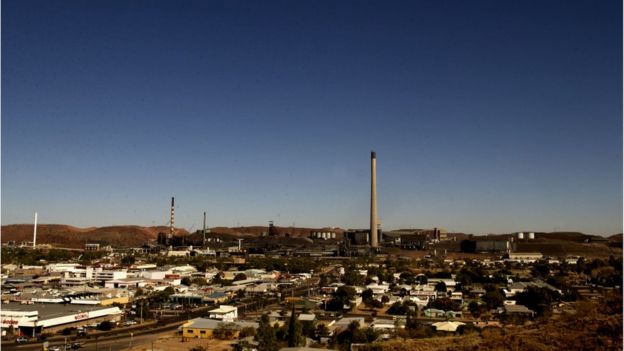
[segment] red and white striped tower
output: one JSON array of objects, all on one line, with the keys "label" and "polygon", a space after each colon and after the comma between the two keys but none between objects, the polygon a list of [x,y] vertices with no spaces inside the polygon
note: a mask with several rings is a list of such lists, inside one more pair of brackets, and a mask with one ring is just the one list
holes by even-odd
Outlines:
[{"label": "red and white striped tower", "polygon": [[170,230],[169,237],[170,239],[173,238],[174,232],[174,197],[171,198],[170,218]]}]

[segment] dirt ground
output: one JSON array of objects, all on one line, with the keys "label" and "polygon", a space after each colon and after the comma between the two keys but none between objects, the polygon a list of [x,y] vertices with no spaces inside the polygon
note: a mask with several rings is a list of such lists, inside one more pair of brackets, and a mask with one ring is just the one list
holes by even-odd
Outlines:
[{"label": "dirt ground", "polygon": [[[175,333],[171,333],[160,337],[154,342],[153,351],[185,351],[197,346],[202,346],[211,351],[232,351],[231,342],[233,341],[228,341],[212,339],[188,339],[188,341],[182,341],[181,337]],[[152,351],[152,345],[150,342],[145,344],[140,344],[129,350],[131,351]]]}]

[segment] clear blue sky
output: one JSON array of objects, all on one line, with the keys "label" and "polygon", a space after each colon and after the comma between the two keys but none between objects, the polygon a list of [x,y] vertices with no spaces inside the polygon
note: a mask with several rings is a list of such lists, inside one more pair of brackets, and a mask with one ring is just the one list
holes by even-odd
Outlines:
[{"label": "clear blue sky", "polygon": [[384,228],[437,227],[472,233],[571,230],[607,235],[622,231],[622,1],[263,1],[40,1],[6,0],[2,2],[2,224],[30,223],[36,210],[41,222],[89,226],[120,224],[161,225],[167,222],[170,195],[177,197],[176,225],[199,228],[206,209],[210,226],[263,225],[273,219],[277,225],[367,227],[369,218],[369,151],[378,153],[379,213]]}]

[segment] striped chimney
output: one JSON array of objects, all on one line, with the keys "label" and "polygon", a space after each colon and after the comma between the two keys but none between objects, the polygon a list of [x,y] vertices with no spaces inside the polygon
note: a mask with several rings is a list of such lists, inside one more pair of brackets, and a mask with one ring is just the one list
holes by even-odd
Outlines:
[{"label": "striped chimney", "polygon": [[170,218],[170,232],[169,237],[172,238],[174,234],[174,197],[171,198]]}]

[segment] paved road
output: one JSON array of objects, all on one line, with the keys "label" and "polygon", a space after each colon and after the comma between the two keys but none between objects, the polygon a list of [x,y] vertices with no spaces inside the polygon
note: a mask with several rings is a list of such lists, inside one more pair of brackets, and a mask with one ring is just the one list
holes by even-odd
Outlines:
[{"label": "paved road", "polygon": [[[172,325],[156,330],[152,333],[143,334],[130,336],[129,333],[124,333],[115,338],[108,338],[97,341],[93,339],[87,340],[80,340],[81,343],[84,342],[83,347],[78,350],[85,351],[107,351],[124,350],[139,344],[146,344],[156,340],[161,336],[169,334],[178,328],[178,325]],[[42,343],[35,344],[19,345],[12,343],[3,344],[2,345],[2,350],[17,351],[29,351],[42,350]],[[50,342],[50,346],[62,346],[64,342]]]},{"label": "paved road", "polygon": [[166,335],[171,335],[171,331],[154,334],[147,334],[143,335],[135,336],[131,339],[127,337],[126,338],[110,340],[98,342],[97,348],[94,342],[90,344],[84,345],[86,347],[79,349],[85,351],[105,351],[126,350],[133,346],[141,344],[148,344],[155,341],[160,337]]}]

